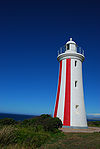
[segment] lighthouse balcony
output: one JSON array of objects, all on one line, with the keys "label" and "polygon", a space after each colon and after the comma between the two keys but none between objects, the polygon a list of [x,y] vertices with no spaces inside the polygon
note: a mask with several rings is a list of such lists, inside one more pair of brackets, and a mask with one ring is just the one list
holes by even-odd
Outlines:
[{"label": "lighthouse balcony", "polygon": [[66,53],[72,53],[70,52],[74,53],[72,52],[78,53],[84,56],[84,50],[80,47],[78,45],[74,51],[72,50],[67,49],[65,44],[62,48],[61,46],[60,49],[58,51],[58,56],[61,54],[68,52]]},{"label": "lighthouse balcony", "polygon": [[83,62],[85,57],[84,56],[84,50],[80,47],[78,46],[74,48],[68,49],[66,46],[66,45],[62,47],[61,47],[59,51],[58,52],[58,56],[57,57],[58,61],[60,61],[67,58],[73,58],[76,59],[74,58],[81,60]]}]

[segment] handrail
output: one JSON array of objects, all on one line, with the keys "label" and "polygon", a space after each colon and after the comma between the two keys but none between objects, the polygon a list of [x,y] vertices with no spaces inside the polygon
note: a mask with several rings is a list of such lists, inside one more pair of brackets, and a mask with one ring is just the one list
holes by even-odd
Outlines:
[{"label": "handrail", "polygon": [[[68,49],[66,49],[66,45],[65,45],[61,47],[60,46],[60,50],[58,50],[58,56],[61,54],[66,53],[64,52]],[[78,53],[83,55],[84,57],[84,51],[81,47],[77,46],[76,51]]]}]

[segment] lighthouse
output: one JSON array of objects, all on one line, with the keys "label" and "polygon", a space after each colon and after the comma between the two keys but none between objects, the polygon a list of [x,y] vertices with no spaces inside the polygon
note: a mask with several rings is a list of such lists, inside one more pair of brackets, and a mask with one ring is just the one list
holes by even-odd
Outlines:
[{"label": "lighthouse", "polygon": [[[58,117],[62,121],[63,127],[80,128],[87,128],[87,122],[85,110],[84,99],[83,89],[82,70],[82,63],[84,60],[84,51],[80,48],[77,45],[72,39],[72,38],[69,39],[71,40],[67,42],[64,48],[60,49],[60,52],[58,53],[57,60],[58,60],[60,64],[59,71],[58,87],[57,91],[55,107],[54,112],[54,117]],[[64,49],[64,51],[62,50]]]}]

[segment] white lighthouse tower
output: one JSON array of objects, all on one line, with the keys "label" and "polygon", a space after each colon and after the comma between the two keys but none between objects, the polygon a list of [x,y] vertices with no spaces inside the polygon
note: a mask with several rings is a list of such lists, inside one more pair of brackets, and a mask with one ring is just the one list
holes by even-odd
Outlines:
[{"label": "white lighthouse tower", "polygon": [[71,40],[67,42],[65,48],[64,52],[62,51],[61,50],[59,54],[58,52],[58,56],[57,58],[60,63],[59,76],[58,87],[56,101],[54,113],[54,117],[56,117],[60,118],[63,124],[63,127],[82,128],[87,128],[87,123],[85,110],[84,99],[83,90],[82,71],[82,63],[84,59],[84,53],[80,48],[80,51],[78,51],[78,47],[74,41],[73,42],[71,37],[70,39]]}]

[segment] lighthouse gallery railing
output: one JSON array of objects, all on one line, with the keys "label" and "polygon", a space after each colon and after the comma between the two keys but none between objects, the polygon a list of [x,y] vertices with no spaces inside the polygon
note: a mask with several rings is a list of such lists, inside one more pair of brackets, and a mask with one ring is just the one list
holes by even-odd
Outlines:
[{"label": "lighthouse gallery railing", "polygon": [[[65,44],[62,48],[61,46],[59,51],[58,49],[58,55],[59,55],[63,53],[67,50],[66,47],[66,46]],[[84,57],[84,51],[81,47],[77,46],[76,51],[78,53],[82,54]]]}]

